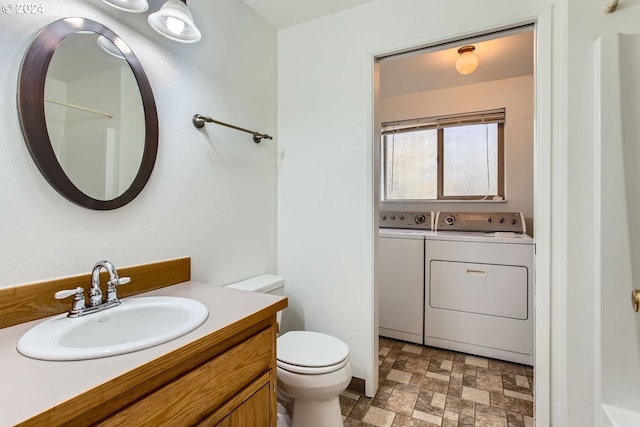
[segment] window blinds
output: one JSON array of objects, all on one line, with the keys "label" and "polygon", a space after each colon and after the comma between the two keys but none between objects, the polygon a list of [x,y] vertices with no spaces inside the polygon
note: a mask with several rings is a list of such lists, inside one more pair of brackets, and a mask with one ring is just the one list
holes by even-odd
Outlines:
[{"label": "window blinds", "polygon": [[456,126],[472,125],[494,123],[504,123],[505,119],[505,108],[500,109],[441,116],[414,119],[386,122],[382,122],[382,135],[386,135],[396,133],[411,132],[421,130],[435,129]]}]

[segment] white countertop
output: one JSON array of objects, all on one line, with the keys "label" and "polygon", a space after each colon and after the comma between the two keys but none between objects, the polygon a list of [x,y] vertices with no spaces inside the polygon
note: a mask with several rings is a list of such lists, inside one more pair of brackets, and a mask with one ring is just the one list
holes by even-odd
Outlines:
[{"label": "white countertop", "polygon": [[206,305],[209,311],[209,316],[203,324],[188,334],[167,343],[136,352],[105,358],[81,361],[44,361],[32,359],[21,355],[16,349],[17,342],[23,333],[46,319],[42,319],[6,328],[0,330],[0,422],[0,426],[12,426],[44,411],[157,358],[227,326],[269,306],[285,297],[236,290],[190,281],[127,298],[135,298],[141,296],[177,296],[195,299]]}]

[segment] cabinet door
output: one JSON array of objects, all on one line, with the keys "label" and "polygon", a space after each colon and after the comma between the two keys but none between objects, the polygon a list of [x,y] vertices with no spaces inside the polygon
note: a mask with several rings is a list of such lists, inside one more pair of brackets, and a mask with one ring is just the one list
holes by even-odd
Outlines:
[{"label": "cabinet door", "polygon": [[270,400],[271,395],[269,391],[269,383],[260,389],[248,399],[215,426],[218,427],[245,427],[249,426],[258,427],[270,427],[270,409],[271,405]]}]

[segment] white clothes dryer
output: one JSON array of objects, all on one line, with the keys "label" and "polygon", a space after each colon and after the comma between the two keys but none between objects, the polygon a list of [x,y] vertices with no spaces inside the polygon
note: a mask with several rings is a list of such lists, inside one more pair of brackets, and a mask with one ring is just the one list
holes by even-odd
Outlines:
[{"label": "white clothes dryer", "polygon": [[454,213],[438,212],[435,223],[435,231],[426,236],[425,253],[425,291],[424,344],[524,364],[532,365],[534,351],[533,284],[534,240],[525,233],[524,219],[521,213]]}]

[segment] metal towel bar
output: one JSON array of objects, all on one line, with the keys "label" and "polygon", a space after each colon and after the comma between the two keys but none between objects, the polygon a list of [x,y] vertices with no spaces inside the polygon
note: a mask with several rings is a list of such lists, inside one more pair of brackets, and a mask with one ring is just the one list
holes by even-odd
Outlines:
[{"label": "metal towel bar", "polygon": [[253,141],[256,143],[260,143],[262,139],[273,139],[272,137],[266,134],[261,133],[243,128],[223,122],[214,119],[210,117],[199,114],[195,114],[192,119],[193,124],[197,128],[202,128],[206,122],[213,123],[224,126],[244,132],[249,133],[253,135]]}]

